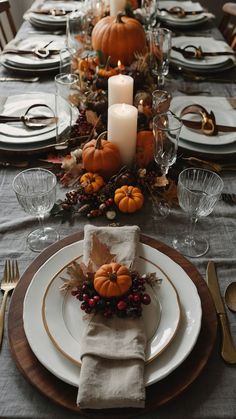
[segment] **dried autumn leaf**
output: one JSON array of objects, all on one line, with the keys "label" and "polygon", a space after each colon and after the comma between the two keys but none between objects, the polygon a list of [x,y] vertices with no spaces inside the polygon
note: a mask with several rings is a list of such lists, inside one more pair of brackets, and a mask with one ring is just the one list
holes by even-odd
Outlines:
[{"label": "dried autumn leaf", "polygon": [[64,283],[60,286],[60,291],[66,291],[66,292],[78,287],[81,286],[81,281],[78,277],[78,279],[66,279],[62,277],[60,278],[63,279]]},{"label": "dried autumn leaf", "polygon": [[174,181],[172,180],[170,180],[168,189],[161,193],[159,193],[159,196],[163,199],[171,206],[178,206],[177,188],[177,187]]},{"label": "dried autumn leaf", "polygon": [[91,252],[90,260],[95,264],[97,268],[104,264],[108,264],[114,261],[115,255],[110,253],[109,248],[98,239],[96,235],[93,235],[92,247]]},{"label": "dried autumn leaf", "polygon": [[154,186],[157,187],[164,187],[168,185],[169,183],[169,181],[165,175],[158,177],[156,177],[156,178]]}]

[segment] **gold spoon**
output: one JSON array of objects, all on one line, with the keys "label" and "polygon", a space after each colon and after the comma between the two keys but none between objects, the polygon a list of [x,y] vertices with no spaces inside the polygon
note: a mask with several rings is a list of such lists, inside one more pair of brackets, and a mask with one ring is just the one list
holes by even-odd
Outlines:
[{"label": "gold spoon", "polygon": [[231,282],[227,287],[225,293],[225,302],[227,306],[231,311],[236,312],[236,282]]}]

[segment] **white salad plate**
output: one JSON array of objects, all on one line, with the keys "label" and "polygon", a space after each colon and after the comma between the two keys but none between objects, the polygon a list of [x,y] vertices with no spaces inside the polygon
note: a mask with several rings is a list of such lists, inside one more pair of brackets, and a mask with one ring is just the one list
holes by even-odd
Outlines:
[{"label": "white salad plate", "polygon": [[[146,386],[150,385],[164,378],[180,365],[186,358],[191,351],[195,344],[200,331],[202,311],[200,299],[196,288],[191,279],[181,267],[167,256],[159,251],[145,244],[140,244],[138,250],[139,261],[137,268],[143,271],[156,271],[158,276],[169,280],[179,296],[179,300],[181,311],[181,316],[176,335],[160,354],[145,366],[145,382]],[[57,252],[42,265],[33,277],[24,299],[23,319],[26,336],[30,346],[35,355],[38,359],[49,371],[62,380],[67,383],[77,387],[79,383],[80,367],[63,355],[59,349],[58,350],[45,330],[42,313],[42,307],[45,294],[52,280],[63,268],[83,253],[83,241],[78,241],[62,248]],[[162,317],[164,317],[163,310],[172,309],[169,305],[170,301],[167,295],[163,301],[160,293],[164,292],[161,284],[158,290],[158,298],[162,305],[162,310],[159,325],[154,333],[158,333]],[[170,333],[167,329],[165,333]],[[166,309],[163,305],[167,305]]]},{"label": "white salad plate", "polygon": [[[56,50],[60,51],[61,49],[65,48],[65,37],[45,34],[43,37],[38,35],[34,35],[24,39],[14,39],[7,45],[7,49],[31,50],[43,48],[50,42],[47,48],[52,50]],[[60,53],[50,56],[46,58],[41,58],[34,54],[30,55],[20,55],[16,53],[9,54],[5,55],[7,62],[15,66],[20,67],[34,69],[42,68],[47,67],[52,67],[60,64]]]},{"label": "white salad plate", "polygon": [[[236,111],[231,106],[227,99],[223,97],[192,96],[185,97],[183,96],[177,96],[172,99],[170,107],[173,112],[178,116],[180,116],[182,110],[187,106],[194,104],[198,104],[204,107],[208,112],[213,111],[216,119],[216,123],[220,125],[231,126],[236,126]],[[236,142],[236,132],[218,132],[218,134],[213,136],[204,135],[200,130],[194,130],[187,127],[183,124],[181,131],[180,138],[186,142],[190,142],[198,145],[207,146],[211,146],[213,151],[218,145],[218,148]],[[192,114],[186,114],[182,119],[191,120],[199,120],[200,117]]]},{"label": "white salad plate", "polygon": [[[63,278],[68,278],[65,267],[62,272],[58,273],[49,284],[44,296],[42,310],[43,319],[46,330],[55,346],[67,357],[75,363],[81,365],[80,355],[81,339],[85,328],[87,324],[86,317],[80,307],[80,302],[69,292],[65,294],[60,291],[60,286],[64,283]],[[170,280],[158,272],[158,276],[162,276],[162,284],[153,288],[146,286],[146,290],[151,297],[151,304],[143,307],[143,312],[144,324],[148,341],[146,349],[146,362],[150,362],[167,347],[175,335],[180,321],[180,309],[178,296],[176,291]],[[149,270],[154,268],[146,262],[145,264],[139,263],[138,271],[143,274],[151,271]],[[140,263],[143,260],[139,259]]]},{"label": "white salad plate", "polygon": [[[207,43],[205,37],[195,37],[181,36],[172,39],[172,46],[182,49],[189,45],[192,45],[196,47],[201,47],[204,52],[232,52],[232,49],[228,46],[226,42],[222,41],[215,40],[214,38],[207,38]],[[170,61],[171,61],[180,63],[185,66],[196,69],[209,68],[215,67],[217,68],[221,67],[225,65],[230,58],[233,63],[233,54],[232,56],[232,60],[230,56],[224,55],[205,57],[203,59],[187,58],[184,57],[181,52],[176,52],[178,51],[171,50]]]},{"label": "white salad plate", "polygon": [[[33,130],[28,128],[20,121],[17,126],[11,123],[0,123],[0,142],[15,145],[28,145],[31,143],[46,141],[53,139],[56,135],[56,127],[55,123],[47,127],[41,129]],[[36,104],[44,104],[50,107],[55,115],[55,95],[47,93],[39,93],[35,92],[26,94],[14,95],[7,97],[5,102],[1,107],[1,115],[12,116],[22,116],[31,105]],[[60,98],[60,118],[63,122],[59,127],[59,132],[63,132],[70,123],[70,114],[68,111],[68,103],[62,98]],[[72,108],[72,124],[77,119],[78,113],[77,108]],[[48,114],[49,110],[45,109],[45,114]]]}]

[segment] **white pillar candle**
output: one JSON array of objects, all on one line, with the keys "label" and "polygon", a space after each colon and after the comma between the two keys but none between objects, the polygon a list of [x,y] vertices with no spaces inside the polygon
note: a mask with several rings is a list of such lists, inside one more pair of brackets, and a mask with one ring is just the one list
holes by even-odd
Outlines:
[{"label": "white pillar candle", "polygon": [[134,80],[132,77],[125,75],[120,74],[115,76],[109,77],[108,82],[108,106],[110,106],[117,103],[124,103],[132,105],[133,103],[133,90]]},{"label": "white pillar candle", "polygon": [[117,15],[119,12],[124,10],[126,5],[126,0],[110,0],[110,16],[117,16]]},{"label": "white pillar candle", "polygon": [[134,106],[122,103],[123,104],[114,104],[108,108],[108,134],[107,139],[118,146],[121,156],[122,162],[125,165],[129,166],[133,163],[136,151],[137,125],[138,110]]}]

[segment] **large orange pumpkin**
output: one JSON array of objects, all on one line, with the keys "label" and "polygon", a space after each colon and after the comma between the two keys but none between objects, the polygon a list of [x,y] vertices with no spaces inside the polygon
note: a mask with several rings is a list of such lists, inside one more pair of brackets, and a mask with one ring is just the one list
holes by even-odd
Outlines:
[{"label": "large orange pumpkin", "polygon": [[120,188],[116,189],[114,197],[115,204],[116,204],[121,212],[128,213],[133,213],[137,211],[137,210],[141,208],[144,202],[144,197],[140,189],[137,187],[125,185]]},{"label": "large orange pumpkin", "polygon": [[101,266],[95,274],[94,281],[94,287],[100,296],[107,298],[120,296],[126,293],[129,289],[131,287],[132,281],[130,273],[127,267],[123,265],[116,263],[106,264]]},{"label": "large orange pumpkin", "polygon": [[146,49],[146,41],[144,29],[140,23],[135,19],[118,14],[117,17],[107,16],[98,21],[92,32],[92,46],[95,51],[101,50],[106,58],[111,57],[110,62],[113,65],[117,65],[119,59],[123,65],[129,65],[134,61],[135,53],[145,53]]},{"label": "large orange pumpkin", "polygon": [[117,146],[111,142],[107,140],[102,139],[103,133],[98,138],[90,141],[83,147],[82,156],[83,165],[85,169],[91,172],[95,172],[106,178],[108,178],[116,173],[120,169],[121,165],[121,158],[119,150]]},{"label": "large orange pumpkin", "polygon": [[136,148],[136,163],[139,168],[143,168],[147,166],[153,159],[154,153],[154,139],[152,131],[144,130],[143,131],[139,131],[137,135]]}]

